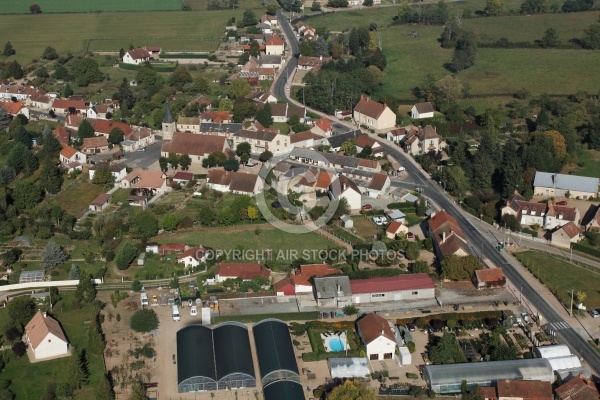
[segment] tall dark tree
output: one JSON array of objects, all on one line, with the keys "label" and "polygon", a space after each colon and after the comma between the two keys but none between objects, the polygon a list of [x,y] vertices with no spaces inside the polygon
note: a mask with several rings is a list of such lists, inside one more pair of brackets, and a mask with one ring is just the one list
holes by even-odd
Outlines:
[{"label": "tall dark tree", "polygon": [[78,136],[80,141],[82,141],[86,138],[90,138],[94,136],[94,129],[90,122],[86,119],[82,120],[78,127]]},{"label": "tall dark tree", "polygon": [[462,31],[459,36],[456,42],[455,52],[454,53],[453,58],[450,64],[450,69],[454,72],[459,72],[468,68],[474,64],[477,47],[477,37],[473,32],[467,31]]},{"label": "tall dark tree", "polygon": [[75,79],[75,82],[80,86],[87,86],[91,83],[100,82],[104,80],[105,76],[100,70],[97,62],[93,58],[89,57],[85,57],[80,59],[75,59],[71,64],[71,71]]},{"label": "tall dark tree", "polygon": [[11,194],[14,204],[19,210],[24,210],[31,209],[35,206],[42,200],[43,196],[42,192],[37,184],[32,184],[28,182],[22,181],[17,181],[13,190]]},{"label": "tall dark tree", "polygon": [[92,280],[92,276],[86,272],[82,272],[79,282],[76,288],[75,295],[75,299],[78,307],[81,307],[94,301],[96,293],[96,289]]},{"label": "tall dark tree", "polygon": [[58,58],[58,54],[54,48],[49,46],[44,50],[42,57],[47,60],[54,60]]},{"label": "tall dark tree", "polygon": [[67,98],[71,97],[74,93],[74,92],[69,83],[67,83],[64,88],[63,91],[63,97]]},{"label": "tall dark tree", "polygon": [[8,76],[11,76],[16,79],[21,79],[23,76],[23,69],[21,65],[15,60],[9,65],[8,70]]},{"label": "tall dark tree", "polygon": [[17,142],[24,144],[27,148],[31,148],[32,144],[32,137],[31,135],[25,127],[21,125],[18,125],[12,134],[14,140]]},{"label": "tall dark tree", "polygon": [[61,188],[63,182],[63,178],[60,169],[53,163],[47,159],[42,165],[40,176],[40,185],[41,189],[46,191],[49,194],[55,194],[59,192]]},{"label": "tall dark tree", "polygon": [[273,122],[271,107],[269,103],[266,103],[263,108],[258,111],[256,115],[256,121],[257,121],[262,125],[267,128],[271,126]]},{"label": "tall dark tree", "polygon": [[11,56],[15,54],[16,54],[16,52],[13,47],[10,41],[6,42],[3,53],[4,56]]},{"label": "tall dark tree", "polygon": [[108,142],[114,145],[116,145],[124,141],[124,134],[123,130],[117,127],[114,127],[110,132],[108,138]]},{"label": "tall dark tree", "polygon": [[135,104],[135,97],[131,91],[130,86],[128,80],[124,77],[120,85],[119,84],[118,92],[112,97],[116,100],[118,100],[121,106],[121,108],[125,102],[127,107],[132,108]]},{"label": "tall dark tree", "polygon": [[522,186],[522,176],[523,170],[522,165],[517,153],[517,148],[513,139],[509,139],[505,144],[503,148],[503,158],[501,168],[501,192],[503,197],[507,197],[511,195],[515,189]]}]

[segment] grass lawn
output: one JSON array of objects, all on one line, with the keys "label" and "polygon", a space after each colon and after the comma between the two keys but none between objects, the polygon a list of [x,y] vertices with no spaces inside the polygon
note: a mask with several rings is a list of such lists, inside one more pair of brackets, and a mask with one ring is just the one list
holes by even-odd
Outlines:
[{"label": "grass lawn", "polygon": [[577,157],[579,162],[583,166],[569,172],[570,174],[575,175],[581,176],[596,177],[600,176],[600,151],[594,150],[586,150],[578,153]]},{"label": "grass lawn", "polygon": [[494,17],[488,18],[473,18],[464,20],[462,28],[476,32],[483,42],[490,42],[504,37],[513,42],[533,42],[541,39],[548,28],[554,28],[557,32],[559,38],[562,44],[567,44],[569,40],[582,37],[584,28],[594,23],[598,20],[598,12],[579,12],[577,13],[567,13],[526,16]]},{"label": "grass lawn", "polygon": [[337,225],[328,225],[327,228],[328,231],[343,240],[353,245],[358,243],[362,243],[365,241]]},{"label": "grass lawn", "polygon": [[123,204],[127,203],[127,199],[129,195],[131,189],[121,188],[117,190],[112,194],[111,204],[117,204],[120,202]]},{"label": "grass lawn", "polygon": [[519,260],[553,292],[563,304],[569,304],[570,300],[570,294],[566,292],[576,287],[576,290],[584,290],[587,294],[587,298],[585,304],[588,309],[596,308],[600,307],[600,292],[598,286],[600,279],[600,273],[593,272],[584,268],[544,253],[533,251],[527,251],[515,254]]},{"label": "grass lawn", "polygon": [[403,211],[404,212],[406,217],[405,216],[407,226],[412,227],[410,226],[419,225],[424,219],[424,218],[417,216],[416,213],[407,213]]},{"label": "grass lawn", "polygon": [[[305,256],[310,260],[316,261],[311,252],[313,250],[324,250],[338,247],[327,239],[315,233],[309,233],[294,235],[283,232],[268,224],[245,224],[247,225],[221,228],[195,228],[191,231],[162,234],[152,239],[160,244],[171,243],[183,243],[189,245],[202,245],[218,250],[246,250],[250,253],[246,261],[253,262],[250,257],[254,256],[254,250],[258,251],[259,256],[265,256],[261,251],[268,250],[273,250],[273,261],[291,261],[295,258],[292,252],[296,252],[298,258]],[[261,229],[258,236],[255,232],[256,228]]]},{"label": "grass lawn", "polygon": [[96,185],[89,182],[71,181],[67,183],[68,187],[64,189],[50,201],[62,207],[65,211],[70,213],[79,219],[88,209],[89,204],[100,194],[105,192],[110,189],[103,185]]},{"label": "grass lawn", "polygon": [[[233,16],[241,20],[244,9],[204,12],[200,13],[175,11],[167,12],[154,11],[142,12],[67,14],[13,15],[0,15],[0,36],[11,43],[16,51],[14,58],[25,64],[40,56],[48,45],[54,46],[59,54],[73,53],[79,54],[86,49],[90,51],[117,51],[121,48],[127,49],[130,45],[139,46],[159,46],[168,51],[214,51],[228,19]],[[0,61],[6,61],[8,57],[0,56]],[[93,39],[90,44],[87,48],[89,39]]]},{"label": "grass lawn", "polygon": [[366,218],[362,216],[353,216],[354,227],[359,234],[363,237],[368,240],[372,239],[374,235],[378,234],[378,229],[376,225],[372,221],[370,218]]},{"label": "grass lawn", "polygon": [[[71,13],[125,11],[140,11],[163,10],[181,10],[181,4],[179,0],[145,0],[142,2],[125,2],[118,0],[93,0],[84,2],[76,0],[40,0],[35,3],[40,5],[43,14],[68,12]],[[29,13],[29,3],[25,3],[17,0],[4,0],[2,3],[2,14],[12,14]],[[37,15],[31,17],[34,19]]]},{"label": "grass lawn", "polygon": [[[4,358],[6,365],[2,372],[2,378],[11,381],[10,390],[15,393],[17,399],[39,399],[43,398],[48,383],[54,383],[58,385],[67,381],[66,372],[71,361],[71,357],[52,360],[31,364],[26,356],[17,359],[10,350],[4,352]],[[93,306],[89,305],[79,310],[67,308],[63,300],[54,306],[53,316],[60,322],[73,349],[77,351],[81,351],[88,348],[87,329],[87,323],[94,318]],[[75,394],[75,398],[94,398],[94,392],[104,368],[101,356],[87,352],[90,383]],[[8,319],[7,309],[0,309],[0,321],[4,322]],[[63,299],[72,297],[72,292],[60,292]]]}]

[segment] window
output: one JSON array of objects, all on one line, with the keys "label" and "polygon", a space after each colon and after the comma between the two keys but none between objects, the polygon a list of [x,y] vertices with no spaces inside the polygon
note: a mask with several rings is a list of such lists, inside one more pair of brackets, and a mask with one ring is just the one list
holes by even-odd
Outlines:
[{"label": "window", "polygon": [[372,297],[375,298],[379,297],[383,297],[386,295],[382,293],[380,294],[372,294]]},{"label": "window", "polygon": [[410,294],[414,295],[418,295],[418,291],[414,291]]}]

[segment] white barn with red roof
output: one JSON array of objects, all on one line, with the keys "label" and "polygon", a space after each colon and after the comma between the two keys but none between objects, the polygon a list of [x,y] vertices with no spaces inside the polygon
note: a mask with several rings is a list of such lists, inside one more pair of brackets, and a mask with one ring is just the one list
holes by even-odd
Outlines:
[{"label": "white barn with red roof", "polygon": [[201,263],[205,262],[208,256],[208,253],[204,247],[200,246],[196,247],[193,247],[183,252],[178,258],[177,263],[184,264],[185,268],[192,267],[197,267]]},{"label": "white barn with red roof", "polygon": [[215,277],[217,282],[222,282],[228,279],[233,279],[240,278],[243,280],[252,280],[254,277],[259,276],[270,277],[270,271],[262,267],[262,265],[258,263],[221,263]]},{"label": "white barn with red roof", "polygon": [[435,285],[431,277],[427,274],[407,274],[398,276],[372,278],[366,279],[350,280],[350,285],[352,293],[352,304],[365,304],[379,302],[410,300],[435,299]]},{"label": "white barn with red roof", "polygon": [[147,50],[143,48],[138,48],[127,51],[123,57],[123,62],[127,64],[132,64],[137,65],[150,60],[151,56]]},{"label": "white barn with red roof", "polygon": [[365,345],[367,358],[371,361],[389,359],[393,359],[394,357],[397,344],[393,326],[388,320],[374,313],[370,313],[359,319],[357,323],[358,333],[361,340]]}]

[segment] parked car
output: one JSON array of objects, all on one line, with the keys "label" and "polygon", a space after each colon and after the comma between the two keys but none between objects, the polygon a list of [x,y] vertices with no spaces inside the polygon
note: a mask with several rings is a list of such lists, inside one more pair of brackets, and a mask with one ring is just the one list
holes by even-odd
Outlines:
[{"label": "parked car", "polygon": [[526,312],[522,312],[524,313],[521,313],[521,316],[524,322],[529,322],[529,317],[527,313]]},{"label": "parked car", "polygon": [[397,171],[399,172],[403,172],[405,171],[405,167],[401,166],[400,166]]},{"label": "parked car", "polygon": [[145,148],[141,148],[136,151],[138,152],[145,152],[146,149]]},{"label": "parked car", "polygon": [[362,209],[365,210],[371,210],[373,208],[371,204],[366,204],[362,206]]},{"label": "parked car", "polygon": [[589,311],[590,315],[594,318],[598,318],[600,316],[600,312],[599,314],[598,310],[594,309],[594,310]]},{"label": "parked car", "polygon": [[408,326],[407,327],[410,332],[414,332],[416,329],[416,328],[415,324],[411,323],[410,323],[406,325]]},{"label": "parked car", "polygon": [[377,226],[381,226],[383,225],[383,221],[379,218],[381,217],[374,216],[376,217],[373,217],[373,221]]},{"label": "parked car", "polygon": [[176,357],[174,353],[172,357],[173,363],[174,364],[176,364]]},{"label": "parked car", "polygon": [[561,201],[560,201],[556,203],[557,205],[562,206],[567,206],[567,201],[565,200]]},{"label": "parked car", "polygon": [[191,306],[190,311],[190,315],[193,317],[197,316],[197,306],[193,305],[195,306]]}]

